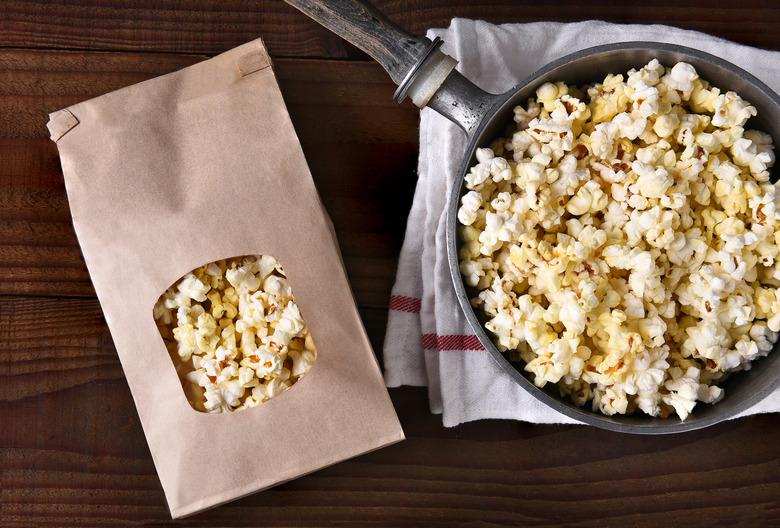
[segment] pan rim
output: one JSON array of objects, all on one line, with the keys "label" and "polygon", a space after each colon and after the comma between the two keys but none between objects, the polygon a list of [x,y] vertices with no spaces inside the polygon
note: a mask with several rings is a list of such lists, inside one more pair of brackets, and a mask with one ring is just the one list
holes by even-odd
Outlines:
[{"label": "pan rim", "polygon": [[[681,433],[705,428],[735,417],[763,399],[780,386],[780,377],[776,377],[773,383],[744,397],[730,408],[693,421],[676,421],[672,418],[662,419],[647,416],[648,424],[620,423],[620,414],[613,417],[586,410],[542,390],[515,368],[497,348],[488,335],[470,303],[459,267],[457,211],[464,186],[464,178],[481,135],[485,129],[509,102],[517,92],[552,71],[571,62],[587,59],[603,53],[632,50],[653,51],[657,50],[688,55],[732,72],[738,75],[769,98],[775,106],[780,107],[780,97],[762,81],[743,69],[717,56],[689,47],[666,43],[649,41],[629,41],[585,48],[564,56],[540,68],[509,90],[496,96],[495,103],[467,138],[467,144],[459,170],[448,194],[446,236],[448,262],[452,283],[462,312],[481,344],[502,370],[510,375],[514,381],[537,400],[565,416],[588,425],[621,433],[656,435]],[[778,341],[770,354],[777,354]]]}]

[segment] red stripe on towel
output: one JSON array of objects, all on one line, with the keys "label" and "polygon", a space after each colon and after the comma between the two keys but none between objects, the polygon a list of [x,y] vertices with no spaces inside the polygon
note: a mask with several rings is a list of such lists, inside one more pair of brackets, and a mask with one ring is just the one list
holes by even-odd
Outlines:
[{"label": "red stripe on towel", "polygon": [[389,306],[390,310],[414,313],[419,313],[421,308],[421,300],[416,298],[400,295],[392,295],[390,298],[390,302]]},{"label": "red stripe on towel", "polygon": [[484,350],[484,348],[476,336],[472,335],[448,335],[422,334],[422,345],[425,350],[451,351],[458,350]]}]

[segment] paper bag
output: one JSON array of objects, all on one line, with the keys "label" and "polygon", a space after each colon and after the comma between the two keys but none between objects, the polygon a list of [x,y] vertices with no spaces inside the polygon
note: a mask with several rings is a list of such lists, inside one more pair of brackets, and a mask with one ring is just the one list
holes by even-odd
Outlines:
[{"label": "paper bag", "polygon": [[[48,129],[59,150],[75,230],[98,297],[114,341],[173,517],[180,517],[271,486],[404,438],[354,302],[337,246],[294,131],[263,44],[258,39],[199,64],[52,113]],[[283,266],[319,351],[311,371],[288,391],[256,407],[238,412],[211,414],[196,411],[189,405],[153,317],[153,306],[163,292],[187,272],[206,263],[237,255],[274,255]]]}]

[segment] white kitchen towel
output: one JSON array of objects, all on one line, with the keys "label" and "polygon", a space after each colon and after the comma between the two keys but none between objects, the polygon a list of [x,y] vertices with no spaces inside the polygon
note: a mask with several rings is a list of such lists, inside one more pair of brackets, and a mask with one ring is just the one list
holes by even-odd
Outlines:
[{"label": "white kitchen towel", "polygon": [[[445,242],[446,208],[450,185],[457,173],[466,144],[464,135],[459,128],[431,110],[425,109],[421,113],[418,180],[390,303],[390,312],[384,346],[385,381],[390,388],[403,385],[428,386],[431,412],[443,414],[443,425],[450,427],[469,421],[488,418],[507,418],[539,423],[578,423],[541,404],[523,390],[494,363],[473,334],[460,311],[450,279]],[[432,39],[439,35],[444,41],[443,50],[459,61],[458,70],[485,90],[496,93],[506,91],[539,68],[560,57],[584,48],[609,43],[640,40],[674,43],[706,51],[743,67],[780,92],[780,53],[743,46],[701,33],[660,25],[619,25],[596,21],[573,23],[541,23],[494,25],[481,21],[454,19],[448,29],[431,29],[427,36]],[[780,394],[779,390],[743,414],[780,411]]]}]

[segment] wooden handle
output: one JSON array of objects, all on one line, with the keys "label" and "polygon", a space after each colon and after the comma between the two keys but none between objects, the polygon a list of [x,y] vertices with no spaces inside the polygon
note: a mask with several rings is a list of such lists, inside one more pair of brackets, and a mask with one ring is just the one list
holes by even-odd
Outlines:
[{"label": "wooden handle", "polygon": [[406,75],[425,51],[430,42],[427,38],[415,36],[406,32],[386,18],[370,4],[357,0],[284,0],[289,4],[296,8],[326,28],[332,31],[365,52],[382,65],[396,84],[400,84]]}]

